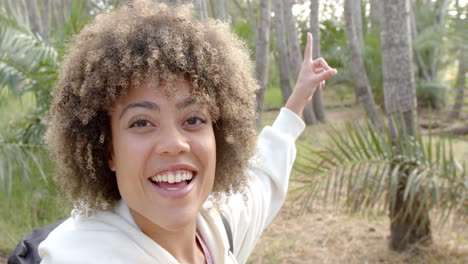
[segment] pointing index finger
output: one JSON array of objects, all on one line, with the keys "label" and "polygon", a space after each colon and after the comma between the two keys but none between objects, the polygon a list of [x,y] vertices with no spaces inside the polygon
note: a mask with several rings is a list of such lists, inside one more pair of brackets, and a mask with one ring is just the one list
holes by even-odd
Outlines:
[{"label": "pointing index finger", "polygon": [[313,37],[311,33],[309,31],[307,34],[307,43],[305,49],[304,56],[304,60],[312,60],[313,46]]}]

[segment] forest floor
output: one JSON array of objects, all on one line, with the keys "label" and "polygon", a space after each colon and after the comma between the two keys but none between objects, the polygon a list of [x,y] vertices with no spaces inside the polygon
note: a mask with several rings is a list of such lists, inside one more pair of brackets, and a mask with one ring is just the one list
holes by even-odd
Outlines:
[{"label": "forest floor", "polygon": [[434,243],[429,247],[420,249],[419,254],[409,253],[396,253],[388,249],[389,234],[389,218],[385,215],[375,215],[371,217],[359,215],[352,215],[331,206],[326,207],[318,201],[310,212],[298,215],[299,202],[294,201],[298,196],[290,195],[279,214],[263,234],[253,254],[249,260],[250,264],[259,263],[318,263],[322,264],[333,263],[452,263],[468,263],[468,219],[453,215],[445,225],[436,224],[432,225]]}]

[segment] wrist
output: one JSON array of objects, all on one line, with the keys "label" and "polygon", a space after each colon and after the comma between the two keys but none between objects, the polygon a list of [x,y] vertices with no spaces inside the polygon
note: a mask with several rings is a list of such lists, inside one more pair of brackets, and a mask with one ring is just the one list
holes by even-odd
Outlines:
[{"label": "wrist", "polygon": [[284,107],[290,110],[295,113],[299,116],[302,116],[302,113],[305,106],[306,102],[302,102],[306,99],[304,98],[298,98],[292,94],[288,99]]}]

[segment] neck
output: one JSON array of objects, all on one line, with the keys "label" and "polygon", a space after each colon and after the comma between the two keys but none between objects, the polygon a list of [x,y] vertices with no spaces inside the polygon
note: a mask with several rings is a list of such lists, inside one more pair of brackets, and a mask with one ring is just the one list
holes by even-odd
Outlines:
[{"label": "neck", "polygon": [[205,257],[202,249],[196,238],[196,219],[187,225],[183,227],[172,230],[169,230],[154,223],[138,213],[130,209],[132,215],[136,223],[145,235],[146,235],[167,251],[181,263],[205,263]]}]

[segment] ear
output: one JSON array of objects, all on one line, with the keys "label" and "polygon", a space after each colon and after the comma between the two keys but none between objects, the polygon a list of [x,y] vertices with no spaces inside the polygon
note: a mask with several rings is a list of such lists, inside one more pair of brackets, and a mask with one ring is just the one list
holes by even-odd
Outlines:
[{"label": "ear", "polygon": [[114,172],[116,171],[115,160],[114,153],[112,145],[112,142],[110,142],[108,149],[108,165],[110,170]]},{"label": "ear", "polygon": [[108,162],[109,168],[110,170],[114,172],[116,171],[114,159],[113,153],[110,153]]}]

